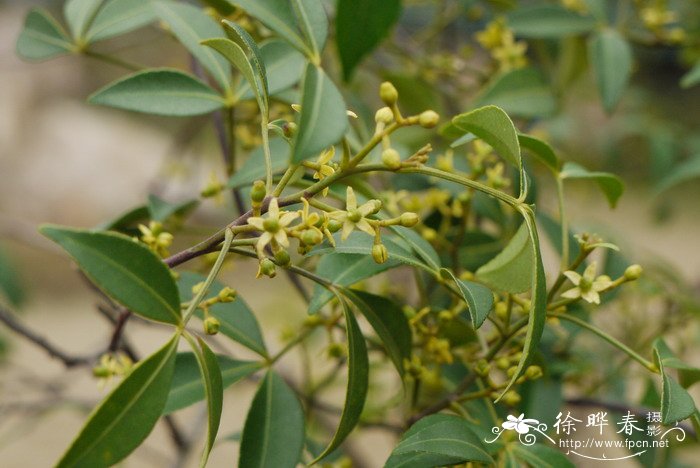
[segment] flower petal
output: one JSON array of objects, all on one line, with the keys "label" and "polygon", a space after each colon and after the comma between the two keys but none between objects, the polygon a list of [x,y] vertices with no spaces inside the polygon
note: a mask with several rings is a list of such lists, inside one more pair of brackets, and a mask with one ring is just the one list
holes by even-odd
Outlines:
[{"label": "flower petal", "polygon": [[592,282],[595,280],[596,276],[597,262],[596,263],[595,261],[590,263],[587,267],[584,272],[583,277]]},{"label": "flower petal", "polygon": [[570,289],[565,292],[561,294],[561,297],[572,299],[576,299],[580,297],[581,297],[581,292],[580,288],[576,287],[571,289]]},{"label": "flower petal", "polygon": [[596,304],[600,304],[600,298],[599,293],[593,290],[589,290],[581,295],[582,299],[590,303]]},{"label": "flower petal", "polygon": [[341,238],[341,240],[346,240],[347,238],[353,230],[355,225],[350,220],[346,219],[345,220],[343,224],[343,228]]},{"label": "flower petal", "polygon": [[346,197],[346,211],[352,211],[356,209],[357,207],[357,202],[356,197],[352,188],[352,187],[348,186],[347,188]]},{"label": "flower petal", "polygon": [[263,222],[264,224],[264,219],[261,217],[252,217],[247,220],[248,224],[253,226],[257,229],[263,231],[264,231]]},{"label": "flower petal", "polygon": [[293,212],[286,212],[280,217],[279,222],[279,223],[281,227],[285,227],[289,225],[292,221],[299,217],[299,212],[295,211]]},{"label": "flower petal", "polygon": [[565,271],[563,274],[577,287],[580,283],[581,279],[581,275],[574,271],[568,270],[570,271]]},{"label": "flower petal", "polygon": [[268,214],[269,218],[273,218],[278,219],[279,217],[279,208],[277,198],[274,198],[270,201],[268,209]]},{"label": "flower petal", "polygon": [[359,222],[355,223],[355,226],[362,231],[372,236],[376,235],[376,231],[375,230],[369,223],[366,219],[362,218]]}]

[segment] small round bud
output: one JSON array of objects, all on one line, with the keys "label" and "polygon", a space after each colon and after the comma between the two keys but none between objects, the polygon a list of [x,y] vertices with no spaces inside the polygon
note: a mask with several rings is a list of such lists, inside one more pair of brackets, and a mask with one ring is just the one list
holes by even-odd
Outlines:
[{"label": "small round bud", "polygon": [[388,82],[383,82],[380,86],[380,97],[383,102],[388,106],[392,106],[396,104],[398,100],[398,92],[392,83]]},{"label": "small round bud", "polygon": [[266,192],[265,184],[262,180],[258,180],[254,182],[251,192],[251,200],[255,203],[261,203],[264,199],[267,193]]},{"label": "small round bud", "polygon": [[201,281],[203,282],[199,282],[192,287],[191,290],[192,294],[195,295],[199,293],[205,285],[205,282]]},{"label": "small round bud", "polygon": [[322,242],[323,238],[323,234],[319,230],[315,229],[307,229],[302,232],[300,239],[303,243],[311,246],[316,245]]},{"label": "small round bud", "polygon": [[297,124],[294,122],[286,122],[282,127],[283,133],[286,138],[293,138],[297,131]]},{"label": "small round bud", "polygon": [[510,361],[507,357],[502,357],[497,360],[495,364],[499,369],[504,370],[508,369],[510,366]]},{"label": "small round bud", "polygon": [[290,256],[288,252],[284,249],[280,249],[274,253],[274,257],[276,262],[281,266],[284,267],[288,266],[291,262]]},{"label": "small round bud", "polygon": [[220,321],[214,317],[209,316],[203,321],[203,326],[204,330],[207,335],[213,335],[217,334],[220,328]]},{"label": "small round bud", "polygon": [[331,343],[327,349],[328,356],[332,358],[339,358],[344,357],[347,353],[347,349],[344,344],[340,343]]},{"label": "small round bud", "polygon": [[323,317],[317,314],[313,314],[315,315],[310,315],[305,318],[304,321],[304,326],[312,328],[321,325],[324,321]]},{"label": "small round bud", "polygon": [[517,368],[517,366],[514,366],[510,367],[506,370],[506,375],[509,377],[507,378],[511,378],[516,374]]},{"label": "small round bud", "polygon": [[375,121],[378,123],[388,124],[393,121],[394,117],[392,110],[388,107],[381,107],[375,114]]},{"label": "small round bud", "polygon": [[494,307],[494,309],[496,316],[502,319],[505,319],[507,315],[507,306],[505,302],[497,302]]},{"label": "small round bud", "polygon": [[421,234],[424,239],[430,242],[435,240],[437,236],[437,232],[434,229],[430,228],[426,228],[422,230]]},{"label": "small round bud", "polygon": [[439,122],[439,115],[435,111],[430,110],[422,112],[419,116],[419,124],[424,128],[434,128]]},{"label": "small round bud", "polygon": [[219,292],[218,296],[219,302],[224,302],[222,303],[230,302],[234,301],[237,295],[237,292],[233,289],[229,287],[225,287]]},{"label": "small round bud", "polygon": [[372,256],[375,262],[379,264],[382,264],[386,262],[388,258],[388,252],[386,247],[382,244],[374,244],[372,248]]},{"label": "small round bud", "polygon": [[412,227],[416,225],[419,221],[419,217],[416,213],[410,212],[404,212],[400,217],[400,222],[401,226],[406,227]]},{"label": "small round bud", "polygon": [[382,152],[381,159],[383,164],[390,169],[395,170],[401,168],[401,159],[399,154],[396,150],[392,148],[388,148]]},{"label": "small round bud", "polygon": [[263,275],[272,278],[276,276],[276,266],[274,262],[268,258],[263,258],[259,263],[258,273],[257,278]]},{"label": "small round bud", "polygon": [[93,367],[92,372],[94,377],[101,378],[106,378],[111,376],[112,372],[107,367],[102,365],[98,365],[98,366]]},{"label": "small round bud", "polygon": [[626,269],[624,273],[624,278],[628,281],[632,281],[640,278],[643,272],[643,270],[641,266],[637,264],[633,264]]},{"label": "small round bud", "polygon": [[327,226],[326,226],[329,232],[334,233],[341,229],[343,224],[339,221],[334,219],[332,219],[328,221]]},{"label": "small round bud", "polygon": [[529,380],[535,380],[543,376],[543,372],[540,366],[533,365],[529,366],[526,370],[525,375]]},{"label": "small round bud", "polygon": [[521,400],[521,396],[516,392],[512,390],[510,390],[503,395],[502,400],[506,405],[513,406],[517,405]]}]

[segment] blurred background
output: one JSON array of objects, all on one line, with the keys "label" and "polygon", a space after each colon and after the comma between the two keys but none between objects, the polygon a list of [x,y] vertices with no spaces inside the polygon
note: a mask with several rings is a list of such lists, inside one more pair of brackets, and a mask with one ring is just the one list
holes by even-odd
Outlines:
[{"label": "blurred background", "polygon": [[[36,233],[41,222],[91,228],[143,202],[152,193],[175,203],[197,195],[212,171],[223,170],[211,130],[205,123],[145,116],[90,106],[84,99],[93,91],[124,74],[122,70],[72,55],[37,64],[23,62],[15,55],[15,44],[29,6],[43,5],[60,15],[60,2],[0,1],[0,274],[8,285],[0,301],[13,304],[22,322],[70,355],[87,356],[109,340],[112,325],[94,311],[97,298],[70,263],[50,242]],[[694,156],[700,156],[700,86],[682,90],[677,83],[686,71],[675,48],[635,46],[636,72],[617,110],[610,116],[601,108],[590,73],[582,73],[561,100],[558,113],[535,122],[535,129],[548,137],[567,157],[591,168],[614,172],[625,181],[627,189],[615,210],[610,210],[595,186],[575,183],[567,187],[567,198],[574,228],[596,232],[620,246],[625,257],[654,270],[687,298],[686,307],[697,315],[700,278],[700,178],[691,178],[658,194],[655,189],[663,176]],[[28,341],[19,339],[0,324],[0,465],[7,467],[49,466],[56,460],[79,429],[87,411],[106,394],[84,366],[68,369]],[[254,281],[256,264],[241,261],[225,271],[223,280],[236,286],[254,310],[273,349],[287,321],[302,322],[306,308],[282,278],[264,282]],[[106,43],[105,49],[135,62],[186,68],[190,57],[154,26]],[[123,466],[170,466],[173,461],[167,426],[160,424],[145,444]],[[235,398],[228,398],[220,433],[223,437],[240,431],[256,383],[242,381],[235,386]],[[174,252],[228,220],[227,205],[208,200],[199,207],[194,218],[202,230],[177,239]],[[405,15],[395,33],[397,44],[408,44],[411,28],[435,16],[434,4],[418,1],[418,7]],[[160,327],[129,324],[130,340],[142,355],[155,349],[164,335]],[[390,451],[394,439],[384,432],[369,430],[363,437],[350,438],[350,446],[371,442],[377,451],[365,463],[377,467]],[[202,409],[199,405],[175,416],[189,439],[200,440]],[[636,291],[641,299],[630,304],[628,323],[647,320],[659,308],[644,299],[646,291]],[[213,453],[210,466],[230,466],[237,457],[237,444],[223,440]],[[557,201],[552,188],[542,176],[540,204],[553,212]],[[457,38],[468,37],[476,30],[457,21],[445,31]],[[463,102],[441,104],[443,113],[467,111],[472,96],[465,94]],[[386,71],[398,67],[380,51],[368,64]],[[698,344],[698,324],[688,323],[679,342]],[[350,86],[356,91],[376,92],[376,78],[365,84],[361,74]],[[700,367],[700,353],[691,347],[684,349],[687,361]],[[431,76],[407,77],[431,88]],[[285,370],[292,376],[297,370],[292,359]],[[198,456],[197,449],[182,466],[189,466]],[[617,328],[619,337],[633,328]],[[236,356],[246,358],[246,352],[236,349]]]}]

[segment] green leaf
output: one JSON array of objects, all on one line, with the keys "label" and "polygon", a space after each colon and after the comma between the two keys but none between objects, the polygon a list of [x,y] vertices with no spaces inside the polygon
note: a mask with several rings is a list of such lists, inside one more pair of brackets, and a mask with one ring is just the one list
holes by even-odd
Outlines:
[{"label": "green leaf", "polygon": [[246,419],[241,439],[240,450],[239,468],[292,468],[296,467],[301,455],[304,443],[304,418],[302,408],[294,392],[274,371],[270,370],[266,375],[256,393]]},{"label": "green leaf", "polygon": [[472,133],[480,138],[491,146],[506,160],[518,168],[522,167],[520,148],[516,129],[512,121],[504,111],[496,106],[490,105],[457,116],[453,118],[452,123],[463,131]]},{"label": "green leaf", "polygon": [[695,155],[695,156],[677,165],[658,182],[654,188],[654,192],[655,196],[658,196],[664,192],[683,183],[700,177],[700,155]]},{"label": "green leaf", "polygon": [[474,105],[478,107],[489,105],[496,105],[511,115],[526,118],[544,117],[552,115],[556,111],[557,103],[551,88],[544,80],[539,72],[532,68],[524,68],[497,75],[495,79],[491,81],[477,97]]},{"label": "green leaf", "polygon": [[670,425],[676,422],[690,417],[696,413],[696,407],[692,397],[676,380],[667,373],[666,367],[684,367],[683,363],[678,360],[662,338],[658,338],[653,344],[655,364],[659,367],[662,379],[661,408],[662,423],[666,425]]},{"label": "green leaf", "polygon": [[531,466],[539,468],[574,468],[575,466],[567,457],[564,453],[554,448],[541,444],[536,444],[529,446],[521,444],[513,444],[511,449],[515,456]]},{"label": "green leaf", "polygon": [[463,299],[468,305],[470,315],[472,324],[475,329],[479,329],[486,319],[493,306],[493,294],[490,289],[480,284],[464,280],[458,279],[450,269],[442,268],[441,275],[446,279],[451,279],[458,287]]},{"label": "green leaf", "polygon": [[[391,259],[382,264],[377,264],[372,257],[363,254],[327,253],[323,255],[316,269],[316,274],[338,286],[349,286],[394,267],[398,266],[400,263]],[[333,298],[333,293],[320,285],[316,285],[309,303],[308,313],[313,314],[317,312],[329,301]]]},{"label": "green leaf", "polygon": [[696,65],[682,77],[680,83],[682,88],[689,88],[696,85],[700,82],[700,61]]},{"label": "green leaf", "polygon": [[309,50],[299,30],[295,26],[297,22],[289,0],[228,0],[233,4],[245,10],[252,16],[256,18],[298,50],[305,54],[309,54]]},{"label": "green leaf", "polygon": [[42,9],[32,9],[27,15],[23,28],[19,36],[16,46],[17,54],[21,57],[28,60],[39,61],[44,60],[72,52],[73,48],[71,40],[56,21],[49,13]]},{"label": "green leaf", "polygon": [[700,380],[700,369],[689,365],[680,360],[670,349],[662,338],[657,338],[655,341],[653,346],[658,353],[658,356],[661,360],[664,368],[672,368],[677,370],[680,383],[682,387],[687,388]]},{"label": "green leaf", "polygon": [[381,1],[365,0],[339,0],[336,15],[336,39],[338,51],[343,70],[343,77],[347,82],[350,78],[353,71],[363,58],[374,50],[387,35],[392,27],[397,21],[401,12],[401,0],[385,0]]},{"label": "green leaf", "polygon": [[[215,304],[209,308],[209,313],[221,322],[220,333],[239,343],[266,358],[268,354],[257,320],[243,299],[239,296],[232,302]],[[206,279],[204,276],[191,272],[181,272],[178,285],[183,301],[189,301],[193,297],[192,287]],[[214,281],[210,289],[212,296],[224,287],[220,282]],[[197,310],[196,315],[202,319],[202,312]]]},{"label": "green leaf", "polygon": [[522,134],[518,134],[518,140],[522,149],[526,150],[539,161],[550,169],[556,173],[561,169],[561,161],[549,145],[545,142],[529,135]]},{"label": "green leaf", "polygon": [[204,40],[224,36],[222,28],[208,15],[201,9],[191,5],[183,3],[164,1],[154,1],[152,4],[155,12],[160,19],[169,25],[171,31],[188,51],[192,54],[220,85],[224,89],[229,91],[231,87],[230,80],[230,68],[225,60],[200,43]]},{"label": "green leaf", "polygon": [[[304,71],[306,61],[304,56],[285,42],[276,39],[268,41],[260,45],[260,55],[266,71],[268,83],[268,94],[272,96],[293,86],[299,82]],[[246,80],[240,82],[235,92],[239,99],[250,99],[254,96],[250,86]]]},{"label": "green leaf", "polygon": [[268,105],[266,95],[258,78],[252,64],[241,47],[231,39],[223,38],[215,38],[202,41],[202,44],[216,51],[239,70],[245,78],[253,87],[261,113],[266,117],[268,110]]},{"label": "green leaf", "polygon": [[531,361],[538,348],[544,329],[546,319],[547,299],[547,291],[546,280],[540,248],[539,237],[533,212],[529,210],[523,210],[524,224],[527,228],[531,246],[530,250],[532,254],[531,269],[531,303],[527,328],[522,354],[516,370],[508,384],[499,397],[497,401],[514,385]]},{"label": "green leaf", "polygon": [[412,348],[411,330],[407,318],[398,304],[384,297],[357,290],[343,289],[342,293],[352,302],[368,321],[384,345],[389,356],[400,375],[404,376],[404,360],[410,359]]},{"label": "green leaf", "polygon": [[190,116],[208,113],[222,107],[224,102],[221,96],[209,86],[192,76],[174,69],[150,69],[130,75],[108,85],[90,96],[89,102],[128,110],[153,114],[171,116]]},{"label": "green leaf", "polygon": [[312,59],[319,58],[327,40],[328,32],[328,22],[323,5],[320,0],[290,0],[297,23],[299,25],[309,49],[312,53]]},{"label": "green leaf", "polygon": [[514,293],[521,293],[530,289],[533,260],[532,248],[529,242],[527,225],[523,223],[500,254],[495,257],[476,271],[477,278],[494,289]]},{"label": "green leaf", "polygon": [[[229,180],[227,186],[233,188],[238,188],[251,185],[256,180],[261,180],[265,177],[264,154],[261,146],[255,149],[244,163]],[[281,138],[271,138],[270,145],[272,169],[273,174],[281,172],[287,168],[289,160],[289,146],[285,140]]]},{"label": "green leaf", "polygon": [[148,198],[148,211],[152,220],[161,222],[165,222],[174,217],[181,218],[186,216],[199,205],[199,200],[195,199],[177,203],[170,203],[163,200],[155,195],[150,194]]},{"label": "green leaf", "polygon": [[592,67],[594,71],[598,88],[606,111],[612,112],[620,99],[629,81],[632,71],[632,50],[628,43],[617,30],[606,29],[598,32],[590,38],[589,47],[589,53]]},{"label": "green leaf", "polygon": [[137,364],[123,381],[102,402],[91,414],[79,434],[58,463],[57,468],[78,467],[95,468],[112,466],[127,456],[142,443],[151,431],[160,417],[167,398],[169,385],[172,379],[179,334],[176,334],[167,344],[154,354]]},{"label": "green leaf", "polygon": [[[177,353],[175,364],[175,370],[166,405],[163,410],[164,415],[180,410],[205,399],[205,389],[197,359],[192,352]],[[256,372],[265,366],[260,362],[236,360],[223,355],[217,355],[216,357],[220,371],[223,389]]]},{"label": "green leaf", "polygon": [[203,340],[198,337],[196,342],[191,337],[189,340],[195,357],[198,364],[201,375],[200,381],[203,385],[206,396],[208,417],[207,434],[206,444],[201,457],[200,466],[202,468],[206,466],[210,453],[216,439],[220,423],[223,403],[223,391],[222,372],[218,364],[217,356],[213,353]]},{"label": "green leaf", "polygon": [[574,163],[566,162],[559,176],[563,179],[590,179],[595,181],[606,197],[610,206],[614,208],[618,200],[624,191],[624,184],[620,178],[613,174],[605,172],[592,172]]},{"label": "green leaf", "polygon": [[348,352],[348,378],[345,401],[337,430],[328,446],[311,464],[312,465],[334,451],[346,438],[358,423],[366,400],[368,388],[369,364],[367,350],[362,333],[354,316],[343,298],[337,296],[343,307],[346,324]]},{"label": "green leaf", "polygon": [[85,36],[87,42],[90,43],[115,37],[142,27],[154,21],[155,19],[155,13],[150,2],[141,0],[108,0],[96,15]]},{"label": "green leaf", "polygon": [[268,102],[269,89],[266,69],[261,54],[261,52],[256,43],[247,31],[237,24],[227,20],[223,20],[222,24],[228,37],[232,40],[244,51],[249,63],[253,70],[254,81],[249,83],[254,89],[256,96],[261,106],[262,112],[267,116],[269,107]]},{"label": "green leaf", "polygon": [[581,15],[573,11],[557,5],[541,5],[517,8],[507,15],[507,24],[518,36],[528,38],[556,38],[585,33],[593,30],[597,23],[594,17]]},{"label": "green leaf", "polygon": [[65,19],[68,25],[73,37],[77,41],[82,41],[86,31],[90,26],[103,2],[103,0],[69,0],[64,3],[63,11]]},{"label": "green leaf", "polygon": [[20,279],[20,275],[14,261],[7,253],[5,248],[0,245],[0,294],[4,295],[12,306],[19,307],[24,303],[25,297],[25,292]]},{"label": "green leaf", "polygon": [[181,324],[180,301],[177,287],[167,266],[151,251],[143,245],[126,236],[114,233],[106,233],[78,230],[56,226],[45,225],[40,229],[41,233],[58,244],[71,255],[83,272],[90,278],[93,283],[108,295],[136,314],[155,321],[177,325]]},{"label": "green leaf", "polygon": [[324,71],[312,64],[308,64],[305,73],[303,87],[301,116],[298,123],[298,130],[293,144],[292,163],[298,163],[316,156],[322,151],[340,140],[348,127],[348,122],[345,103],[339,91]]},{"label": "green leaf", "polygon": [[471,430],[469,422],[456,416],[441,414],[433,414],[419,420],[405,433],[385,464],[385,468],[426,467],[449,465],[470,461],[490,464],[494,462],[475,433]]},{"label": "green leaf", "polygon": [[441,267],[441,262],[438,254],[429,242],[422,237],[419,233],[412,229],[400,226],[392,226],[391,229],[408,244],[411,248],[425,263],[428,266],[435,271],[438,271]]}]

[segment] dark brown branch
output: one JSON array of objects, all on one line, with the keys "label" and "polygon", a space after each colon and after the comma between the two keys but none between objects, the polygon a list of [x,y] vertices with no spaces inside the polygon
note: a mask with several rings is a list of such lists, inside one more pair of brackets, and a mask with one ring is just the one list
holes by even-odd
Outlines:
[{"label": "dark brown branch", "polygon": [[28,327],[20,322],[12,312],[0,306],[0,322],[4,323],[8,328],[46,351],[51,357],[62,361],[65,366],[70,368],[75,366],[88,365],[94,360],[89,357],[72,356],[64,352],[51,343],[45,338],[32,330]]}]

